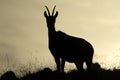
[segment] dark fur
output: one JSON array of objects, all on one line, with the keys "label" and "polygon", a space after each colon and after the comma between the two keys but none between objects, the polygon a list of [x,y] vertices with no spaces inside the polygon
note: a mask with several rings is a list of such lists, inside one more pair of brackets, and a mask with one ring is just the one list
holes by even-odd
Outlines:
[{"label": "dark fur", "polygon": [[[46,7],[48,11],[48,15],[49,14],[48,16],[45,10],[44,15],[46,19],[48,29],[49,45],[49,49],[51,52],[54,58],[57,65],[57,70],[60,71],[64,71],[64,69],[65,61],[72,62],[74,62],[78,70],[83,70],[83,62],[87,62],[86,63],[88,69],[90,68],[92,64],[92,60],[94,52],[94,50],[91,44],[85,40],[84,39],[75,37],[68,35],[61,31],[56,31],[55,29],[55,25],[56,17],[58,16],[58,12],[57,11],[55,15],[50,15],[49,12],[48,8]],[[54,8],[55,10],[55,7]],[[53,11],[54,13],[54,10]]]}]

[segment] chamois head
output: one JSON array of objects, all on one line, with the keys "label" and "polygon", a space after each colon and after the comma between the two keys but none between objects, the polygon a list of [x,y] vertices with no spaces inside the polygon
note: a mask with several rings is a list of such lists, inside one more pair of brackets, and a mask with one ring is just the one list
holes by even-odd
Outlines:
[{"label": "chamois head", "polygon": [[45,6],[48,12],[48,15],[45,10],[44,15],[46,19],[46,21],[48,26],[55,24],[56,18],[58,16],[58,12],[57,10],[54,16],[54,12],[56,7],[55,5],[52,12],[52,15],[50,15],[50,12],[47,6]]}]

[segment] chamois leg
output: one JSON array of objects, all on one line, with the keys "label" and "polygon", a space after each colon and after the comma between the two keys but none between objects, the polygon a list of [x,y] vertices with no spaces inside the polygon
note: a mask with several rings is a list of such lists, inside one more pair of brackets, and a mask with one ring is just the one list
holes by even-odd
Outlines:
[{"label": "chamois leg", "polygon": [[63,59],[61,59],[61,72],[64,72],[65,60]]},{"label": "chamois leg", "polygon": [[76,68],[77,66],[78,71],[83,72],[84,71],[83,68],[83,61],[77,61],[76,63],[75,61]]},{"label": "chamois leg", "polygon": [[58,58],[55,58],[55,62],[57,67],[57,71],[60,72],[60,58],[56,57]]},{"label": "chamois leg", "polygon": [[90,59],[86,61],[87,69],[87,70],[91,70],[92,66],[92,59]]}]

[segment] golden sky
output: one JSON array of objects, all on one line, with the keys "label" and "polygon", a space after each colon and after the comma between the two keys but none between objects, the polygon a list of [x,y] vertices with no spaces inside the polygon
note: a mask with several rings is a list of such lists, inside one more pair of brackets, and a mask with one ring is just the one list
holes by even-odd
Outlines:
[{"label": "golden sky", "polygon": [[[52,58],[52,57],[47,47],[48,42],[48,37],[46,24],[45,19],[43,14],[46,9],[45,8],[45,4],[52,12],[52,10],[55,4],[56,5],[56,9],[59,13],[59,14],[56,21],[56,30],[60,30],[70,35],[83,38],[90,42],[94,47],[95,51],[94,61],[109,64],[108,61],[109,62],[114,59],[114,65],[116,61],[119,62],[119,60],[114,58],[113,55],[118,55],[120,52],[119,53],[120,43],[120,36],[119,38],[120,32],[120,4],[119,6],[120,1],[118,0],[67,0],[1,0],[0,3],[0,56],[0,63],[4,65],[5,62],[7,62],[6,57],[4,59],[3,56],[8,55],[10,62],[8,63],[17,63],[16,60],[19,62],[24,62],[24,59],[27,64],[27,61],[31,60],[31,55],[33,56],[32,59],[36,58],[40,61],[45,58],[46,60]],[[47,59],[44,57],[48,56],[48,58]]]}]

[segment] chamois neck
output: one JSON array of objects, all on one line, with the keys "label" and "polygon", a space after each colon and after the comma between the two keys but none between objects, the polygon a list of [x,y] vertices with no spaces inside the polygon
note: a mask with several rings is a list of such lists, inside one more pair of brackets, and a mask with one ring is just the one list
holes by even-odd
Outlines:
[{"label": "chamois neck", "polygon": [[50,44],[54,42],[56,33],[55,26],[53,25],[48,25],[48,32],[49,44],[50,47]]},{"label": "chamois neck", "polygon": [[47,25],[48,27],[48,34],[50,35],[54,35],[56,31],[55,28],[55,24],[51,24],[53,25]]}]

